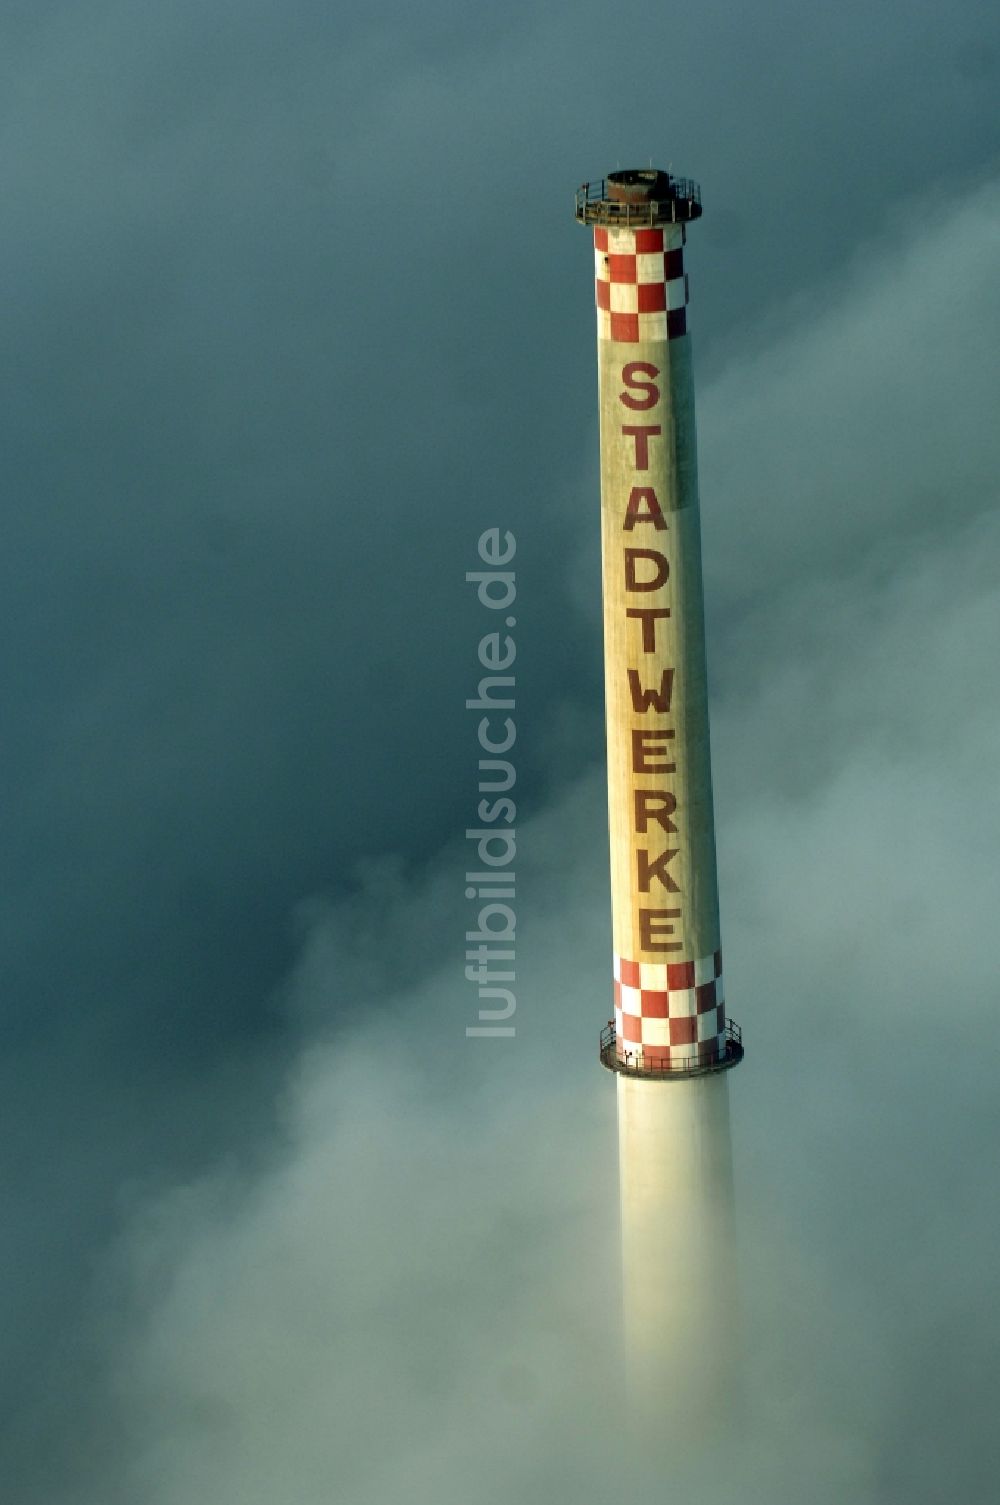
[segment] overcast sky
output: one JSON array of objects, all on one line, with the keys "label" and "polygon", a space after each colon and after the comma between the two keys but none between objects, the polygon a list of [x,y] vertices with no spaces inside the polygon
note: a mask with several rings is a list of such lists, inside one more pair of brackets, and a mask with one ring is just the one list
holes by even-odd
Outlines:
[{"label": "overcast sky", "polygon": [[[741,1466],[684,1483],[686,1498],[905,1505],[986,1498],[997,1466],[995,917],[997,912],[1000,602],[997,403],[1000,26],[979,3],[554,6],[372,3],[349,14],[306,0],[7,2],[0,25],[3,379],[3,992],[0,1492],[11,1505],[294,1505],[609,1500],[622,1486],[613,1455],[615,1164],[613,1087],[594,1059],[611,987],[598,562],[596,364],[591,251],[571,212],[578,182],[649,161],[701,180],[706,215],[689,236],[726,992],[749,1049],[732,1087],[744,1292],[756,1397]],[[465,846],[477,796],[473,693],[483,613],[463,577],[488,526],[517,536],[518,1037],[466,1042],[475,995],[462,976]],[[633,1498],[662,1498],[634,1457]]]}]

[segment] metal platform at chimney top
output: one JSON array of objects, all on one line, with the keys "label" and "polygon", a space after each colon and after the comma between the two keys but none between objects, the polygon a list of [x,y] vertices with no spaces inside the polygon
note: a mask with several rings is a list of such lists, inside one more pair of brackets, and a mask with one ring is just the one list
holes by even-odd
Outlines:
[{"label": "metal platform at chimney top", "polygon": [[581,185],[575,195],[575,217],[580,223],[610,226],[648,227],[677,222],[688,222],[701,217],[702,211],[700,187],[695,181],[655,169],[617,171],[598,181]]},{"label": "metal platform at chimney top", "polygon": [[686,1061],[676,1065],[659,1063],[648,1065],[638,1061],[634,1053],[623,1059],[618,1056],[615,1025],[612,1020],[600,1033],[599,1059],[605,1068],[621,1075],[651,1079],[683,1079],[715,1074],[730,1069],[744,1059],[741,1028],[731,1020],[727,1020],[725,1034],[725,1052],[723,1056],[705,1063]]}]

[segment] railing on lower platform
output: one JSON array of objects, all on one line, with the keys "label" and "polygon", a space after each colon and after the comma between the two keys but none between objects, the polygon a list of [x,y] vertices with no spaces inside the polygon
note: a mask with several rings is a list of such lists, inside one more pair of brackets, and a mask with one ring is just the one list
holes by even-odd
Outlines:
[{"label": "railing on lower platform", "polygon": [[743,1060],[742,1029],[733,1020],[727,1020],[724,1037],[724,1054],[702,1061],[689,1057],[681,1058],[675,1063],[658,1061],[648,1064],[643,1058],[641,1048],[626,1042],[624,1056],[618,1055],[616,1030],[613,1020],[601,1031],[599,1053],[601,1064],[611,1071],[624,1075],[646,1078],[685,1078],[717,1073],[731,1068]]}]

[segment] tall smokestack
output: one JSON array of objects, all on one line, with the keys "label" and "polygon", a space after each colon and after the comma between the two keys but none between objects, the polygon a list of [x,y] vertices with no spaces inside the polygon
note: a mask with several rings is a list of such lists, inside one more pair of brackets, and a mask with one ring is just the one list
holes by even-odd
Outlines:
[{"label": "tall smokestack", "polygon": [[726,1016],[719,921],[708,715],[694,405],[685,246],[687,225],[702,215],[698,185],[653,169],[616,172],[577,191],[576,218],[594,229],[600,414],[602,558],[613,949],[614,1016],[600,1037],[600,1062],[617,1075],[626,1349],[633,1390],[655,1409],[673,1404],[678,1420],[716,1389],[723,1352],[715,1337],[731,1297],[733,1240],[731,1152],[726,1071],[743,1057],[740,1032]]}]

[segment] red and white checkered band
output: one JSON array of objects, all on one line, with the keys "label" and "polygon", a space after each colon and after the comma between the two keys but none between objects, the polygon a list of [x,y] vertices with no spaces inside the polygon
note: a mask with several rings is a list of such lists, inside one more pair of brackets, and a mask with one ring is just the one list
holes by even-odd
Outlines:
[{"label": "red and white checkered band", "polygon": [[686,962],[657,963],[637,962],[614,955],[614,1007],[618,1057],[638,1065],[662,1068],[706,1064],[725,1056],[725,1013],[721,952]]},{"label": "red and white checkered band", "polygon": [[598,338],[625,343],[676,338],[686,333],[687,277],[683,269],[683,226],[638,229],[595,227],[594,233]]}]

